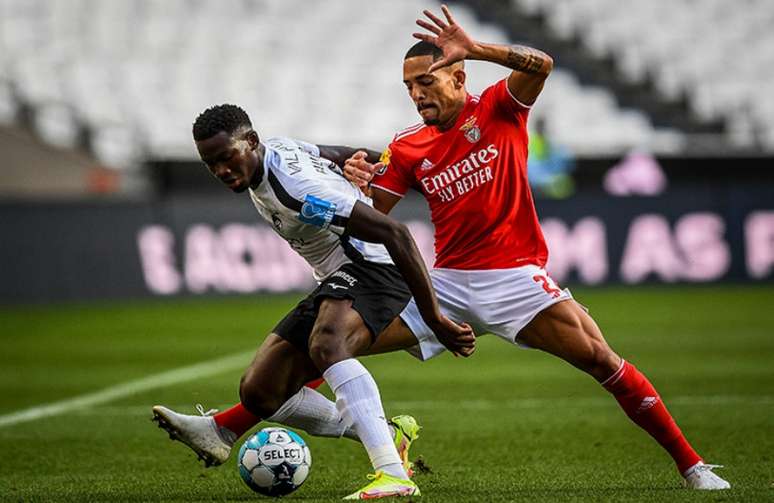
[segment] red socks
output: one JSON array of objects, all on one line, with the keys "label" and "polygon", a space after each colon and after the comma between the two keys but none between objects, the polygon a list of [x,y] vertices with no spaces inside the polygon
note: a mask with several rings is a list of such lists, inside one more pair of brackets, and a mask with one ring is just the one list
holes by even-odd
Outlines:
[{"label": "red socks", "polygon": [[623,360],[621,366],[612,376],[601,384],[612,393],[629,418],[649,434],[672,456],[681,474],[694,465],[702,460],[690,445],[669,413],[655,389],[645,376],[638,371],[636,367]]},{"label": "red socks", "polygon": [[[251,413],[240,403],[222,412],[215,414],[213,418],[218,426],[226,428],[235,434],[239,437],[260,422],[261,418]],[[306,386],[316,390],[324,381],[322,378],[306,383]]]},{"label": "red socks", "polygon": [[257,424],[262,419],[247,410],[241,403],[237,404],[222,412],[217,413],[213,417],[217,425],[228,429],[239,437],[241,436],[251,428]]},{"label": "red socks", "polygon": [[320,386],[325,382],[323,378],[319,378],[317,379],[309,382],[304,385],[312,389],[316,389]]}]

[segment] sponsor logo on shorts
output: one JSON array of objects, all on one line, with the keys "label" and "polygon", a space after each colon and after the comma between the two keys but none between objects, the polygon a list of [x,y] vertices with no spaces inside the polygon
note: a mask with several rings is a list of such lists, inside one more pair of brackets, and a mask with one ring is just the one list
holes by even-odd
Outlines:
[{"label": "sponsor logo on shorts", "polygon": [[[357,283],[357,279],[351,275],[343,271],[335,271],[331,276],[331,278],[340,278],[346,282],[351,287]],[[334,287],[333,283],[331,286]],[[338,285],[340,287],[344,287],[339,285]]]}]

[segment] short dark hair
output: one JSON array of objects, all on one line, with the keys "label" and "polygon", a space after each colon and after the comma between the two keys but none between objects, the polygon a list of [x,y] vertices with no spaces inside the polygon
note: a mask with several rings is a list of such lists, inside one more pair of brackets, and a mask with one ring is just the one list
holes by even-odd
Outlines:
[{"label": "short dark hair", "polygon": [[212,137],[222,132],[228,133],[229,135],[244,127],[252,128],[252,124],[246,112],[238,106],[231,104],[223,104],[209,107],[197,117],[192,128],[193,136],[195,141],[201,141]]},{"label": "short dark hair", "polygon": [[431,55],[434,61],[435,61],[443,57],[443,51],[434,44],[424,41],[419,41],[410,48],[405,55],[404,60],[415,57]]}]

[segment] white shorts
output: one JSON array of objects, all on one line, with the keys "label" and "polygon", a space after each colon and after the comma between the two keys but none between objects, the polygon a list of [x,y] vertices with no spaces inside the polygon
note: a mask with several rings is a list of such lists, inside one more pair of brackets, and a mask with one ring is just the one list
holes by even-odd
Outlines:
[{"label": "white shorts", "polygon": [[[573,299],[568,289],[560,289],[543,268],[533,265],[508,269],[482,270],[432,269],[430,275],[443,314],[457,323],[468,322],[478,336],[490,333],[516,345],[516,336],[539,312],[560,301]],[[420,360],[427,360],[441,353],[446,349],[438,340],[422,319],[413,298],[400,315],[418,340],[418,344],[406,350]]]}]

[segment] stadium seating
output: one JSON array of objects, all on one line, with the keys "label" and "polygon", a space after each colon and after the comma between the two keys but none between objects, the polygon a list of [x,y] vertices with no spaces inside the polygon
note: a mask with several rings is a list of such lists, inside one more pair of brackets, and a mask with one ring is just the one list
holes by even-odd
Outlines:
[{"label": "stadium seating", "polygon": [[587,0],[579,3],[569,0],[511,0],[526,12],[543,14],[554,34],[565,39],[579,37],[588,50],[600,57],[613,56],[623,77],[636,82],[651,78],[658,92],[669,98],[687,97],[694,114],[704,120],[721,119],[726,121],[731,141],[742,146],[760,145],[774,151],[774,31],[774,3],[766,0],[745,0],[732,5],[722,0],[654,0],[643,2],[621,2],[614,0]]},{"label": "stadium seating", "polygon": [[[415,113],[400,81],[402,55],[411,43],[415,17],[427,4],[427,0],[397,0],[377,6],[363,1],[308,2],[301,0],[124,0],[0,0],[0,122],[10,122],[22,106],[31,112],[33,126],[44,139],[58,145],[73,145],[87,132],[91,148],[107,166],[132,166],[145,159],[195,159],[189,124],[205,106],[222,102],[240,103],[250,112],[260,133],[293,136],[320,143],[346,143],[380,148],[399,130],[418,121]],[[696,111],[711,116],[752,103],[753,96],[768,99],[760,82],[734,78],[707,46],[707,57],[694,57],[682,46],[679,58],[668,57],[681,23],[689,12],[665,17],[649,1],[635,7],[647,19],[663,18],[663,37],[642,37],[638,22],[624,22],[626,9],[612,0],[594,0],[589,2],[516,0],[524,8],[545,10],[550,16],[552,29],[567,34],[582,30],[591,49],[619,54],[628,77],[636,79],[654,67],[660,69],[659,88],[666,93],[677,93],[690,81],[696,85]],[[684,136],[677,130],[654,128],[643,112],[621,108],[609,90],[581,85],[575,77],[560,67],[555,71],[533,113],[546,118],[548,133],[579,155],[605,155],[643,147],[665,152],[680,150]],[[508,42],[502,31],[478,22],[465,7],[455,6],[456,16],[474,37],[493,42]],[[501,66],[469,63],[469,88],[475,93],[508,73]],[[765,123],[774,144],[774,111],[770,105],[750,108],[745,117]],[[722,54],[742,72],[752,69],[752,62]],[[740,16],[733,22],[744,24],[756,16]],[[711,68],[718,79],[706,79],[705,68]],[[722,13],[720,2],[712,2],[716,14]],[[763,0],[749,4],[764,7]]]}]

